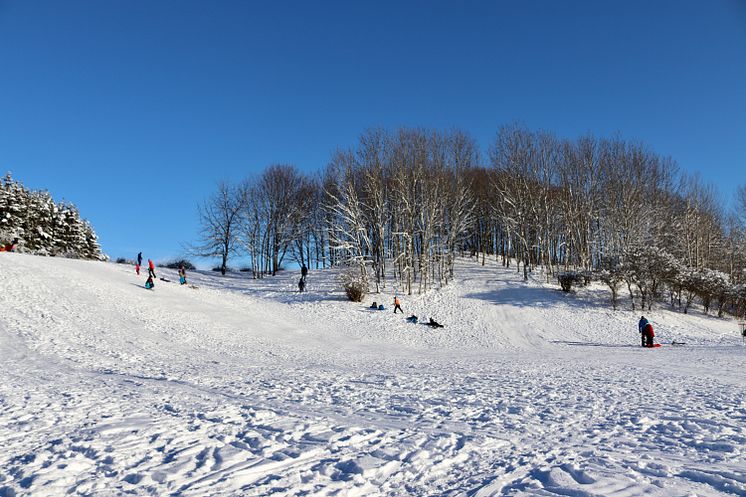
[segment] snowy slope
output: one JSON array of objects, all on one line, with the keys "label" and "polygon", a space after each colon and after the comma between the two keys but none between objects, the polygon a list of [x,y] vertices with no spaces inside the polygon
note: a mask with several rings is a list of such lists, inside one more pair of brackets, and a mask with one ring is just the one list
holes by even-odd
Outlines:
[{"label": "snowy slope", "polygon": [[[732,320],[658,310],[648,313],[661,342],[686,341],[686,347],[638,348],[637,312],[609,310],[603,290],[589,289],[569,296],[535,280],[525,283],[513,271],[461,261],[458,281],[439,292],[402,297],[404,312],[432,316],[447,327],[436,330],[406,323],[402,316],[346,302],[336,289],[334,272],[310,272],[308,294],[295,294],[295,273],[253,282],[242,275],[189,274],[199,290],[159,281],[154,291],[146,291],[130,266],[5,254],[0,259],[0,374],[0,495],[610,495],[746,495],[746,352]],[[367,298],[389,305],[395,289]]]}]

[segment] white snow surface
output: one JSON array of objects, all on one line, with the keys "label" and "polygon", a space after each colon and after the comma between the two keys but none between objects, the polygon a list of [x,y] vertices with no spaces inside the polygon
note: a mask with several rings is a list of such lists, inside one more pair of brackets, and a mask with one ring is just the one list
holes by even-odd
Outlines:
[{"label": "white snow surface", "polygon": [[[705,316],[696,308],[688,316],[661,305],[648,314],[662,348],[641,349],[637,329],[638,315],[623,297],[624,310],[612,311],[601,286],[564,294],[536,273],[528,283],[514,270],[462,259],[453,283],[420,296],[400,295],[405,312],[435,318],[444,328],[410,324],[392,310],[393,288],[367,297],[363,304],[351,303],[338,291],[334,271],[310,271],[307,294],[296,293],[296,272],[256,281],[243,274],[189,273],[194,289],[179,285],[174,271],[157,270],[173,282],[159,281],[151,292],[130,266],[3,253],[0,264],[0,497],[74,495],[235,496],[418,495],[469,496],[746,496],[746,346],[742,345],[736,321]],[[367,309],[373,299],[387,306],[385,312]]]}]

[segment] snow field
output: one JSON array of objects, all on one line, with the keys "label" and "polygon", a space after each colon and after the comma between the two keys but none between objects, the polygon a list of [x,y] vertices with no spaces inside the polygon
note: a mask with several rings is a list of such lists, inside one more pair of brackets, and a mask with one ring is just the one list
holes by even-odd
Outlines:
[{"label": "snow field", "polygon": [[[648,313],[660,342],[686,341],[686,347],[638,348],[637,312],[609,310],[603,290],[594,287],[569,296],[533,280],[525,284],[513,271],[462,261],[455,284],[422,296],[401,296],[405,313],[431,316],[447,326],[441,329],[409,324],[392,312],[393,288],[360,304],[347,303],[335,288],[333,272],[310,271],[308,294],[295,294],[296,274],[286,274],[260,281],[246,280],[244,275],[189,274],[197,290],[159,281],[151,293],[128,266],[6,254],[0,260],[4,291],[0,298],[0,436],[0,495],[524,495],[619,496],[746,495],[746,347],[741,346],[734,321],[702,316],[697,310],[687,316],[661,309]],[[386,312],[366,309],[372,299],[386,304]],[[175,272],[162,271],[175,282]]]}]

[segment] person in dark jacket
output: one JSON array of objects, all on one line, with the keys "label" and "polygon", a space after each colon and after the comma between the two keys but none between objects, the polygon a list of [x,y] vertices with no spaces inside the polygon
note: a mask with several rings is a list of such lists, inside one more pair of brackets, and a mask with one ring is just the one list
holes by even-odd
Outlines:
[{"label": "person in dark jacket", "polygon": [[302,277],[301,277],[298,283],[298,288],[300,293],[303,293],[305,289],[305,279]]},{"label": "person in dark jacket", "polygon": [[304,263],[301,268],[301,275],[304,280],[308,273],[308,269],[306,265]]},{"label": "person in dark jacket", "polygon": [[137,264],[138,266],[142,266],[142,252],[139,252],[137,256]]},{"label": "person in dark jacket", "polygon": [[643,316],[642,315],[638,324],[638,329],[641,336],[641,346],[645,347],[645,333],[644,335],[645,326],[649,323],[647,319]]},{"label": "person in dark jacket", "polygon": [[653,339],[655,335],[652,325],[648,322],[645,326],[643,333],[645,341],[645,347],[654,347]]}]

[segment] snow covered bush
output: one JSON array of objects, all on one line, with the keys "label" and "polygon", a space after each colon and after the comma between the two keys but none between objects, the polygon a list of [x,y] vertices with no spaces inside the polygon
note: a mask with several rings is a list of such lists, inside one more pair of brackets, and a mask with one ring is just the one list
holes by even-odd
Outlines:
[{"label": "snow covered bush", "polygon": [[347,297],[354,302],[362,302],[368,291],[368,281],[366,275],[355,268],[350,268],[340,275],[340,280]]},{"label": "snow covered bush", "polygon": [[581,273],[569,271],[559,273],[558,280],[561,287],[562,291],[566,292],[570,292],[573,286],[578,286],[582,287],[587,285],[588,281],[588,277]]}]

